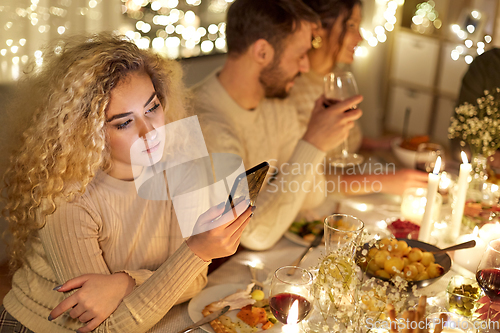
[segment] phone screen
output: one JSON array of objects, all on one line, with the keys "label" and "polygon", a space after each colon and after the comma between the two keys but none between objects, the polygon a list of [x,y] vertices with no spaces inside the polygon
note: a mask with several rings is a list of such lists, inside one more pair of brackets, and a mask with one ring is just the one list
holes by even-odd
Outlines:
[{"label": "phone screen", "polygon": [[236,178],[227,201],[223,214],[227,213],[242,201],[249,199],[251,203],[255,203],[259,192],[266,177],[269,167],[269,162],[263,162],[258,165],[248,170]]}]

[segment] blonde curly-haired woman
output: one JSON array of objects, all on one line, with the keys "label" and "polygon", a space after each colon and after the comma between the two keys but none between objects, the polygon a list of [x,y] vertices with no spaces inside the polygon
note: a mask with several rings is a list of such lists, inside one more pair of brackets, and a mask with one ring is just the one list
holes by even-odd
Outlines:
[{"label": "blonde curly-haired woman", "polygon": [[[249,222],[254,207],[248,208],[237,218],[217,228],[183,239],[171,201],[147,200],[139,197],[133,179],[145,167],[131,162],[130,151],[133,142],[142,139],[162,126],[185,117],[185,95],[180,67],[177,63],[140,49],[136,45],[122,37],[109,34],[100,35],[75,37],[47,48],[42,67],[31,70],[22,86],[25,100],[19,100],[18,107],[29,108],[34,113],[32,125],[24,133],[24,140],[5,175],[4,198],[6,202],[4,213],[9,222],[11,264],[16,269],[12,283],[12,289],[6,296],[0,314],[0,332],[91,332],[144,332],[160,320],[173,305],[188,300],[205,286],[207,267],[212,259],[235,253],[243,229]],[[197,222],[210,222],[224,210],[219,204],[200,217]],[[152,155],[157,146],[150,146],[145,152]]]}]

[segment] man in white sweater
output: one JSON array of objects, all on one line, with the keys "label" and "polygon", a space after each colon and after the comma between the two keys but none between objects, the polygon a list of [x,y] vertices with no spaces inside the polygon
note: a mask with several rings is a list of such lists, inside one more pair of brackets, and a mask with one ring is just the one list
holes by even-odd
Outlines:
[{"label": "man in white sweater", "polygon": [[360,109],[346,112],[361,102],[362,96],[357,96],[338,103],[327,102],[322,96],[316,103],[306,132],[301,138],[295,109],[286,98],[297,76],[309,70],[307,54],[312,41],[311,25],[318,22],[318,16],[299,0],[236,0],[228,10],[226,30],[228,53],[224,66],[213,73],[193,88],[195,100],[195,111],[199,116],[209,153],[232,153],[241,156],[247,169],[265,160],[271,164],[270,172],[272,176],[262,189],[256,204],[258,208],[252,221],[242,234],[241,245],[254,250],[265,250],[274,245],[286,231],[301,210],[315,207],[322,202],[326,194],[323,166],[325,153],[339,145],[347,136],[354,123],[361,115]]}]

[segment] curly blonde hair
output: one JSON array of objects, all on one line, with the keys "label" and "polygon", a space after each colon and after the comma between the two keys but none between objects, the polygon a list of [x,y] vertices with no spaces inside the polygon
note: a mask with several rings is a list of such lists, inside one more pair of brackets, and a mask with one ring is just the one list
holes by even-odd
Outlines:
[{"label": "curly blonde hair", "polygon": [[110,92],[125,77],[132,72],[143,71],[150,76],[160,101],[164,107],[166,123],[186,117],[187,94],[182,83],[182,70],[177,62],[163,58],[149,51],[142,50],[123,36],[102,33],[90,36],[74,36],[67,40],[50,46],[46,49],[41,69],[33,64],[23,80],[23,93],[29,92],[30,102],[23,101],[17,108],[29,106],[34,114],[32,124],[23,134],[23,142],[20,149],[11,157],[11,163],[4,176],[3,198],[6,202],[3,214],[9,223],[10,238],[8,246],[11,268],[15,269],[23,264],[31,241],[39,228],[44,227],[36,220],[43,221],[45,216],[56,210],[55,199],[60,196],[70,201],[76,195],[82,194],[99,169],[108,170],[111,166],[106,130],[106,110],[110,101]]}]

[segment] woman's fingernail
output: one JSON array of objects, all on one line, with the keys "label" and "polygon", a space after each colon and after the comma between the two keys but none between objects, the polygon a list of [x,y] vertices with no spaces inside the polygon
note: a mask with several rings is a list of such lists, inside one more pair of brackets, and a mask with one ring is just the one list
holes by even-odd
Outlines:
[{"label": "woman's fingernail", "polygon": [[[256,207],[257,206],[251,206],[251,211],[253,211],[251,212],[255,211]],[[254,213],[252,213],[252,214],[253,214]]]},{"label": "woman's fingernail", "polygon": [[51,315],[49,315],[48,318],[49,321],[52,321],[54,318],[53,319]]},{"label": "woman's fingernail", "polygon": [[254,215],[254,213],[251,213],[249,217],[250,218],[252,218]]},{"label": "woman's fingernail", "polygon": [[61,287],[62,288],[63,285],[58,285],[60,286],[55,286],[57,287],[53,288],[54,291],[58,291]]}]

